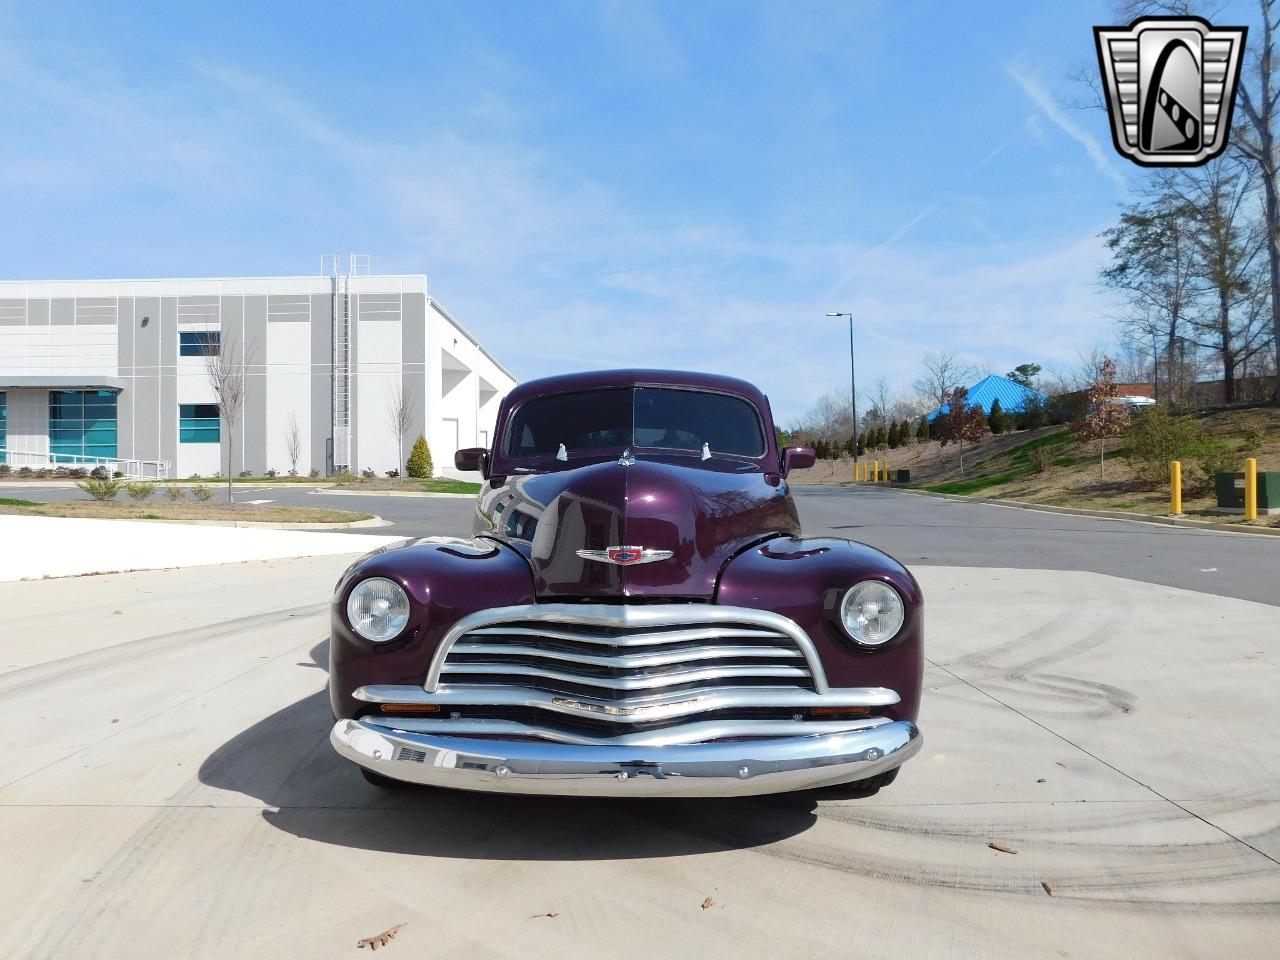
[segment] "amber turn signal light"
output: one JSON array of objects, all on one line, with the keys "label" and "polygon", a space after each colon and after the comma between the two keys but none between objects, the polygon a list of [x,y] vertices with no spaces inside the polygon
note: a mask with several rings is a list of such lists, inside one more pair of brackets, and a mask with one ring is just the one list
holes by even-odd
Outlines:
[{"label": "amber turn signal light", "polygon": [[382,713],[436,713],[440,711],[439,705],[431,704],[412,704],[384,703],[379,705],[379,708]]},{"label": "amber turn signal light", "polygon": [[811,708],[809,712],[811,716],[866,716],[870,714],[872,708],[865,706],[827,706],[825,707],[817,707]]}]

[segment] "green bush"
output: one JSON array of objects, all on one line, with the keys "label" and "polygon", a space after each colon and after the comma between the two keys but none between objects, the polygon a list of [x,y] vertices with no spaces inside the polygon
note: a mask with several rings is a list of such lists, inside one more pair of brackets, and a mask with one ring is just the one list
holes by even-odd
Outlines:
[{"label": "green bush", "polygon": [[1235,454],[1225,442],[1209,434],[1192,416],[1171,414],[1161,406],[1155,406],[1136,414],[1126,436],[1127,455],[1135,473],[1147,483],[1163,484],[1169,479],[1169,463],[1173,460],[1195,463],[1200,469],[1206,482],[1211,483],[1214,473],[1231,471],[1237,467]]},{"label": "green bush", "polygon": [[344,486],[358,483],[359,479],[354,473],[346,469],[337,472],[334,477],[335,486]]},{"label": "green bush", "polygon": [[1056,455],[1053,447],[1041,445],[1030,452],[1030,462],[1036,473],[1047,473],[1056,461]]},{"label": "green bush", "polygon": [[433,476],[433,464],[431,454],[425,436],[420,434],[415,441],[408,459],[406,470],[408,476],[412,478],[425,479]]},{"label": "green bush", "polygon": [[153,482],[133,482],[125,485],[125,491],[134,501],[143,501],[148,499],[153,496],[157,488],[157,484]]},{"label": "green bush", "polygon": [[76,486],[94,499],[102,502],[114,500],[123,485],[121,481],[113,478],[91,477],[77,481]]},{"label": "green bush", "polygon": [[173,485],[169,485],[165,487],[165,492],[171,502],[176,502],[184,498],[185,492],[181,486]]},{"label": "green bush", "polygon": [[200,502],[207,502],[213,497],[214,493],[212,488],[203,484],[192,486],[191,492]]}]

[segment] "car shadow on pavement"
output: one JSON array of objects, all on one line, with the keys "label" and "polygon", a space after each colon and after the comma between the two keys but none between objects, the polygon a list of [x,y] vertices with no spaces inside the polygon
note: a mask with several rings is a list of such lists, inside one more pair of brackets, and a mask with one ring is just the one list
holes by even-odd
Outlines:
[{"label": "car shadow on pavement", "polygon": [[[199,779],[205,786],[253,797],[269,808],[262,813],[267,824],[297,837],[347,847],[435,857],[514,860],[584,860],[664,857],[747,848],[776,842],[806,831],[816,822],[817,793],[745,798],[634,800],[507,795],[415,787],[387,790],[367,784],[354,765],[335,754],[326,736],[332,723],[327,694],[323,689],[259,721],[218,747],[200,766]],[[315,664],[325,664],[328,645],[321,643],[310,652]]]}]

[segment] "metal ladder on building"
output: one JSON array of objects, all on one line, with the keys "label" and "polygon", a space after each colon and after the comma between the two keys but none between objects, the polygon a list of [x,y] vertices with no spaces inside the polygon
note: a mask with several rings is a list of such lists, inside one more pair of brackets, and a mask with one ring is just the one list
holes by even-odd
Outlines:
[{"label": "metal ladder on building", "polygon": [[332,467],[335,472],[352,468],[351,445],[352,354],[351,335],[358,308],[351,278],[370,273],[370,257],[366,254],[350,254],[347,274],[339,274],[339,254],[323,257],[322,270],[330,274],[332,287],[332,357],[331,396],[333,448]]}]

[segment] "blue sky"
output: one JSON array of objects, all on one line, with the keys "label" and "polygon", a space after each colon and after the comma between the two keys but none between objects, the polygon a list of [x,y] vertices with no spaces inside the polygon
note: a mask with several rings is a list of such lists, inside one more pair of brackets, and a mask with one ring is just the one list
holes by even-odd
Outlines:
[{"label": "blue sky", "polygon": [[0,9],[0,73],[4,86],[0,197],[6,229],[3,276],[20,279],[316,273],[323,252],[368,252],[376,272],[426,272],[434,294],[520,378],[591,367],[647,364],[731,372],[762,384],[783,421],[847,382],[847,331],[822,314],[845,309],[857,313],[860,387],[881,376],[907,390],[925,349],[953,349],[1000,373],[1025,360],[1064,370],[1109,331],[1116,305],[1096,287],[1100,241],[1138,171],[1113,153],[1102,112],[1060,109],[1072,68],[1093,62],[1091,26],[1114,21],[1109,4],[820,3],[427,3],[326,4],[11,4]]}]

